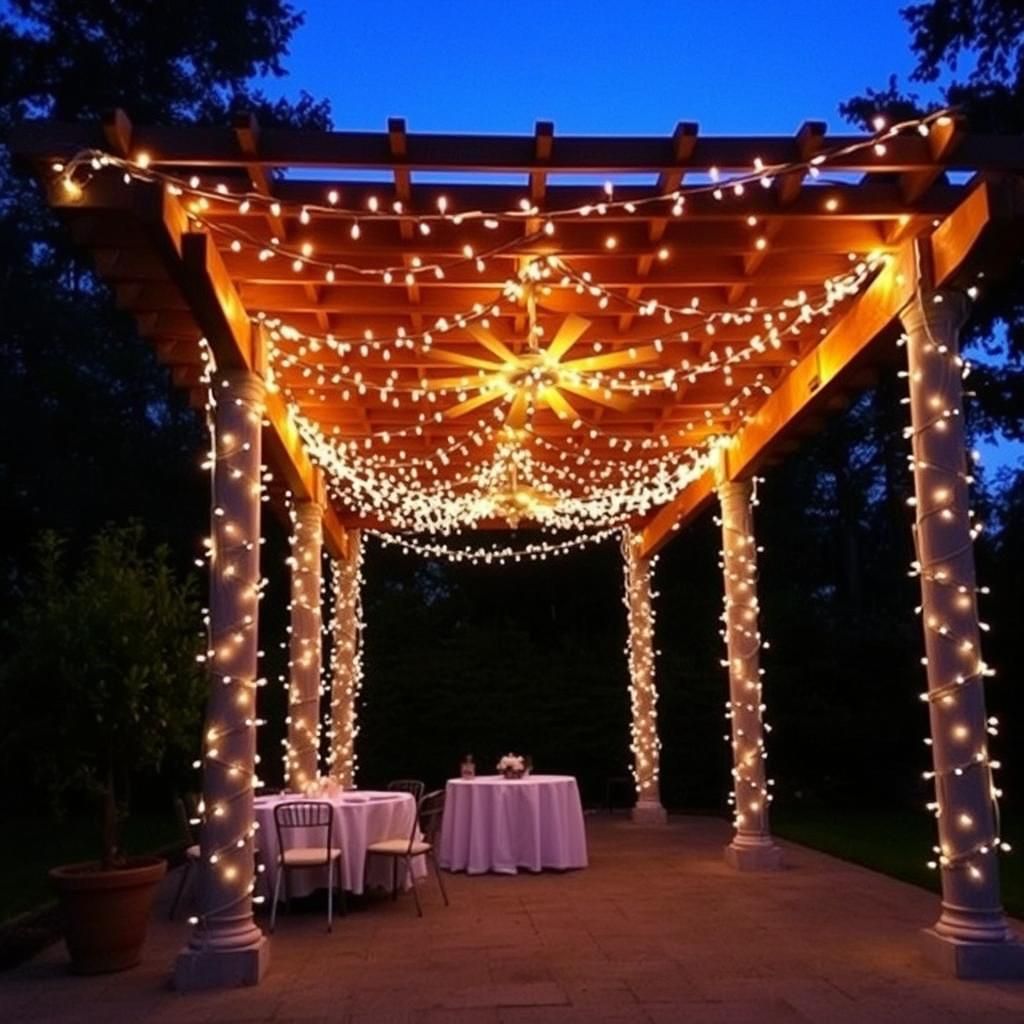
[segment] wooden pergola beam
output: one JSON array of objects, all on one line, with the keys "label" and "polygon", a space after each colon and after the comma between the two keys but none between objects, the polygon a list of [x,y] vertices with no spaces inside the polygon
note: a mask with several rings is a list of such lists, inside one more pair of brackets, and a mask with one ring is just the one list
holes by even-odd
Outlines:
[{"label": "wooden pergola beam", "polygon": [[[845,372],[913,299],[922,272],[913,244],[907,243],[820,343],[797,364],[762,405],[754,419],[737,433],[724,451],[725,477],[731,480],[747,478],[776,444],[813,405],[818,405]],[[1018,179],[998,184],[982,179],[921,247],[932,266],[923,272],[936,288],[947,284],[966,269],[998,217],[1005,225],[1024,211],[1024,189]],[[656,552],[679,528],[701,511],[714,491],[711,473],[703,476],[652,517],[642,530],[644,554]]]},{"label": "wooden pergola beam", "polygon": [[672,501],[661,508],[644,526],[641,531],[640,553],[644,557],[649,557],[654,554],[670,539],[672,535],[704,510],[714,497],[715,490],[714,473],[708,469],[695,481],[690,484]]},{"label": "wooden pergola beam", "polygon": [[[826,123],[817,121],[807,121],[799,129],[796,136],[797,147],[802,160],[808,161],[822,148],[827,130]],[[777,198],[780,206],[788,206],[799,196],[807,170],[797,170],[781,177],[777,183]]]},{"label": "wooden pergola beam", "polygon": [[[219,367],[234,366],[260,373],[263,369],[264,347],[259,332],[253,327],[217,250],[207,234],[200,232],[186,232],[181,237],[183,284],[192,312],[214,351]],[[327,502],[322,470],[311,462],[283,398],[274,392],[267,392],[265,399],[265,450],[268,463],[280,473],[289,489],[300,499],[316,502],[324,509],[323,526],[324,542],[335,558],[346,558],[347,544],[345,531],[331,505]],[[167,203],[175,203],[174,197],[166,196]]]},{"label": "wooden pergola beam", "polygon": [[[845,274],[868,253],[886,253],[890,263],[861,295],[835,308],[828,319],[737,367],[725,389],[708,380],[636,399],[623,409],[584,408],[582,419],[630,439],[661,438],[667,447],[685,448],[719,436],[733,439],[725,467],[730,479],[744,479],[766,455],[780,453],[860,380],[846,373],[898,313],[920,271],[963,283],[975,251],[991,244],[1002,190],[952,184],[943,172],[973,165],[1015,179],[1024,157],[1021,139],[958,135],[956,124],[936,122],[929,133],[900,136],[825,166],[843,180],[804,176],[802,167],[723,203],[700,191],[688,195],[683,216],[674,216],[665,200],[586,219],[582,211],[608,176],[631,170],[657,175],[657,184],[616,186],[619,203],[670,194],[689,173],[752,171],[757,157],[767,164],[805,161],[852,138],[828,139],[821,124],[808,123],[792,138],[705,138],[683,121],[670,137],[584,139],[559,136],[541,121],[529,137],[410,135],[402,119],[390,119],[386,133],[295,133],[261,128],[249,117],[230,128],[146,129],[118,113],[99,126],[32,125],[15,129],[11,149],[50,186],[53,205],[68,208],[76,241],[92,250],[121,307],[134,315],[178,385],[199,393],[198,336],[207,335],[222,366],[259,366],[264,343],[251,326],[263,312],[301,331],[345,341],[415,333],[454,311],[487,306],[495,334],[515,348],[524,328],[522,308],[500,297],[510,275],[533,256],[555,252],[613,292],[613,299],[564,286],[545,291],[539,320],[546,331],[568,312],[592,322],[581,342],[613,352],[658,338],[663,366],[703,359],[749,341],[748,321],[730,318],[705,336],[698,319],[692,334],[685,317],[639,317],[625,300],[652,294],[667,308],[730,313],[747,292],[761,310],[775,307],[801,289],[815,295],[826,278]],[[301,411],[340,439],[365,437],[409,417],[372,389],[349,398],[337,355],[317,348],[317,380],[307,381],[308,367],[280,368],[281,393],[268,399],[268,454],[276,475],[301,496],[323,491],[323,481],[306,452],[288,410]],[[99,169],[82,191],[61,189],[51,167],[86,145],[131,158],[146,152],[150,162],[183,177],[196,174],[210,194],[200,201],[139,181],[126,185],[118,168]],[[479,342],[459,326],[425,354],[360,353],[368,372],[385,365],[399,384],[451,377]],[[644,531],[645,551],[653,551],[676,526],[695,514],[712,490],[704,479],[651,516]],[[417,216],[434,211],[443,192],[451,210],[518,210],[525,192],[538,207],[525,215],[417,228]],[[465,437],[477,416],[381,443],[421,456],[442,436]],[[434,259],[451,264],[443,277],[393,282],[378,269]],[[474,173],[480,184],[467,181],[415,183],[420,171]],[[482,252],[484,242],[503,251],[478,268],[461,258],[463,244]],[[536,418],[537,433],[559,438],[566,426],[541,409]],[[276,171],[322,165],[334,172],[317,181]],[[247,214],[216,192],[253,191]],[[538,231],[551,211],[569,209],[551,237]],[[594,184],[551,184],[551,175],[566,171]],[[322,207],[339,184],[345,195],[343,211]],[[523,174],[518,186],[488,177],[508,170]],[[351,231],[353,212],[367,206],[387,215],[358,215],[360,232]],[[366,183],[367,168],[387,171],[384,185]],[[318,257],[308,265],[288,251],[300,246]],[[938,218],[930,247],[915,245]],[[330,509],[325,527],[345,535]],[[909,266],[914,252],[927,253],[923,266]],[[284,244],[275,257],[256,251]]]},{"label": "wooden pergola beam", "polygon": [[[637,137],[555,136],[549,160],[541,164],[536,157],[536,138],[532,135],[409,134],[406,157],[397,161],[392,153],[387,132],[329,132],[267,128],[262,131],[256,162],[265,167],[319,167],[388,170],[399,164],[413,170],[451,170],[499,173],[526,172],[611,174],[631,171],[669,173],[680,170],[672,136]],[[928,138],[907,134],[887,140],[884,154],[878,154],[870,146],[828,165],[833,170],[857,170],[869,173],[900,173],[938,166],[953,170],[1014,171],[1024,165],[1024,137],[968,135],[949,153],[936,155]],[[241,163],[237,135],[229,128],[134,126],[130,140],[133,152],[146,151],[156,166],[231,168]],[[757,156],[766,164],[796,163],[801,159],[798,139],[784,136],[702,137],[697,139],[683,170],[750,170]],[[25,123],[12,132],[12,149],[29,159],[64,159],[81,148],[109,148],[109,141],[99,125],[39,121]],[[836,135],[822,139],[824,149],[861,145],[869,138],[863,135]]]},{"label": "wooden pergola beam", "polygon": [[[50,188],[48,199],[56,209],[75,210],[89,202],[100,209],[119,209],[136,217],[171,281],[179,288],[198,331],[208,340],[219,368],[242,368],[258,371],[262,368],[263,347],[218,251],[207,234],[190,230],[189,219],[179,200],[161,188],[138,184],[130,190],[94,190],[87,199],[71,199],[55,186]],[[346,531],[326,498],[322,471],[309,460],[290,414],[280,396],[269,392],[266,401],[266,449],[268,461],[298,498],[319,502],[324,508],[324,541],[334,557],[345,558],[347,550]],[[174,367],[182,386],[193,386],[195,381],[180,376],[185,367]]]}]

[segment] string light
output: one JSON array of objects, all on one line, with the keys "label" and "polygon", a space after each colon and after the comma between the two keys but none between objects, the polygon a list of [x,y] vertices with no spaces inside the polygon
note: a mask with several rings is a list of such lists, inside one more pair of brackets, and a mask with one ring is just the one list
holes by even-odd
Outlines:
[{"label": "string light", "polygon": [[628,633],[626,651],[630,674],[631,734],[631,751],[634,759],[630,768],[635,783],[638,804],[660,804],[659,781],[661,743],[658,736],[654,636],[655,613],[652,602],[657,595],[651,590],[651,581],[657,557],[647,558],[641,554],[641,536],[627,529],[622,531],[621,546],[625,587],[623,599],[628,619]]},{"label": "string light", "polygon": [[358,702],[363,678],[362,657],[362,631],[363,542],[361,530],[351,530],[347,532],[348,550],[345,560],[332,560],[333,604],[330,632],[332,639],[330,706],[330,719],[327,731],[329,750],[326,760],[330,778],[346,789],[354,788],[357,763],[355,744],[358,733]]},{"label": "string light", "polygon": [[730,724],[730,732],[723,738],[731,746],[733,757],[733,791],[729,799],[734,812],[735,846],[765,846],[769,841],[768,808],[773,799],[770,790],[773,783],[766,775],[765,733],[770,732],[770,725],[764,721],[763,672],[760,663],[760,651],[767,646],[760,633],[757,588],[757,546],[753,531],[753,508],[757,505],[756,481],[730,481],[721,478],[717,484],[722,514],[714,520],[722,529],[723,540],[719,563],[724,579],[724,591],[721,635],[728,652],[722,664],[729,671],[730,697],[725,706],[725,718]]},{"label": "string light", "polygon": [[453,563],[486,564],[503,565],[510,562],[541,561],[600,543],[621,533],[619,528],[611,528],[561,541],[549,542],[532,542],[519,547],[508,545],[496,547],[458,548],[442,543],[421,543],[404,536],[381,531],[364,531],[386,547],[394,547],[406,554],[414,554],[424,558],[434,559],[441,558]]},{"label": "string light", "polygon": [[[908,462],[915,481],[914,557],[909,574],[921,580],[922,600],[917,609],[925,629],[929,689],[920,696],[930,709],[931,735],[925,742],[933,749],[933,768],[922,775],[934,783],[935,795],[926,807],[938,819],[939,841],[927,866],[958,874],[975,884],[992,881],[991,858],[1011,848],[1001,837],[999,800],[1001,793],[993,775],[1001,764],[989,752],[989,738],[998,734],[998,719],[984,714],[983,682],[995,672],[982,658],[978,630],[988,628],[978,620],[977,596],[989,590],[975,584],[971,544],[982,529],[969,505],[969,490],[974,477],[965,464],[962,442],[961,382],[971,370],[957,349],[954,319],[966,309],[967,299],[935,293],[929,302],[922,298],[911,314],[915,329],[901,336],[900,345],[907,345],[909,369],[899,374],[909,380],[912,423],[903,434],[912,443]],[[937,339],[932,329],[939,317],[953,337]]]},{"label": "string light", "polygon": [[[267,680],[235,669],[236,662],[244,667],[251,653],[256,664],[262,655],[256,646],[257,610],[267,582],[259,576],[258,508],[265,495],[266,468],[259,463],[259,440],[263,417],[262,384],[257,378],[235,383],[227,375],[218,375],[213,352],[205,338],[200,340],[201,382],[206,391],[205,413],[210,443],[203,466],[210,474],[212,535],[205,540],[205,560],[211,574],[211,597],[216,604],[203,612],[208,644],[200,659],[209,668],[211,692],[203,758],[195,764],[204,771],[203,793],[214,801],[211,807],[203,799],[198,808],[204,873],[209,877],[204,887],[210,895],[202,913],[189,919],[203,937],[211,921],[244,903],[261,901],[254,896],[253,845],[258,826],[251,811],[254,788],[262,784],[257,777],[258,753],[251,760],[242,753],[234,753],[249,742],[247,738],[262,722],[256,712],[256,692]],[[249,536],[243,523],[255,513],[256,536]],[[231,510],[232,498],[239,498],[239,507],[249,509],[235,517]]]},{"label": "string light", "polygon": [[317,503],[306,501],[297,506],[289,490],[285,498],[291,529],[289,540],[291,551],[286,563],[290,571],[291,597],[287,609],[290,616],[288,674],[285,681],[288,711],[286,718],[287,733],[283,741],[284,781],[294,792],[303,792],[318,779],[317,762],[320,742],[319,703],[322,687],[322,607],[321,553],[322,513]]},{"label": "string light", "polygon": [[[726,177],[711,167],[708,182],[697,182],[640,198],[618,199],[606,192],[599,202],[545,210],[541,222],[539,206],[526,199],[506,209],[456,211],[445,196],[439,196],[434,210],[413,212],[399,202],[387,207],[371,194],[364,209],[348,206],[336,186],[325,189],[323,202],[288,203],[258,191],[233,191],[224,182],[205,186],[197,174],[186,177],[155,168],[149,155],[137,154],[134,159],[94,149],[82,150],[61,165],[58,175],[67,193],[76,199],[95,174],[107,168],[120,172],[126,182],[156,182],[183,201],[189,216],[213,233],[272,258],[279,257],[296,267],[296,274],[311,270],[324,276],[342,273],[358,277],[402,278],[437,277],[467,264],[481,270],[494,255],[518,252],[555,232],[557,221],[585,217],[591,214],[629,216],[666,206],[674,217],[682,214],[688,198],[707,193],[717,201],[743,198],[751,185],[770,186],[775,180],[800,172],[819,179],[823,168],[863,152],[886,156],[886,141],[901,135],[929,132],[932,124],[948,122],[952,111],[944,110],[919,118],[876,129],[872,136],[820,151],[810,158],[770,165],[756,157],[750,170]],[[480,222],[486,229],[497,228],[503,222],[533,221],[539,227],[482,253],[466,243],[459,256],[448,261],[422,259],[373,267],[324,259],[301,242],[296,246],[274,237],[269,244],[240,226],[211,220],[210,214],[227,208],[239,214],[297,220],[304,229],[321,218],[346,222],[350,239],[357,243],[362,236],[361,221],[398,221],[413,225],[420,238],[430,236],[432,225],[447,223],[456,227]],[[608,235],[605,244],[614,249],[618,238]]]}]

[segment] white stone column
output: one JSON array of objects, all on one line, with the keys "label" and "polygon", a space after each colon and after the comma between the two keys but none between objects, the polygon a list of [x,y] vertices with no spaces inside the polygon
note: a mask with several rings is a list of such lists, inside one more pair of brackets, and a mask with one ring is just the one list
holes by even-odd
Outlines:
[{"label": "white stone column", "polygon": [[983,684],[988,669],[981,655],[962,408],[962,363],[958,349],[958,331],[966,312],[966,300],[956,293],[921,294],[901,316],[907,337],[915,502],[915,535],[927,669],[927,690],[939,841],[937,861],[942,883],[942,902],[939,920],[925,934],[928,953],[949,971],[964,978],[1024,975],[1024,946],[1013,940],[1000,901],[997,823]]},{"label": "white stone column", "polygon": [[663,824],[668,819],[660,798],[659,776],[660,744],[657,726],[657,692],[655,684],[654,617],[651,587],[651,560],[640,554],[640,537],[625,530],[622,541],[624,580],[624,604],[627,610],[628,632],[627,651],[630,677],[631,727],[631,746],[637,801],[632,814],[633,820],[641,824]]},{"label": "white stone column", "polygon": [[726,861],[739,870],[762,870],[778,868],[782,852],[772,839],[769,824],[769,804],[771,799],[765,769],[764,710],[760,662],[761,639],[757,590],[757,548],[753,530],[752,502],[753,486],[751,481],[731,481],[720,478],[717,489],[721,510],[724,607],[722,618],[728,657],[730,698],[726,706],[731,728],[734,821],[735,835],[725,850]]},{"label": "white stone column", "polygon": [[287,733],[285,759],[285,781],[293,792],[304,792],[306,785],[318,777],[319,730],[322,647],[321,572],[323,511],[316,501],[304,500],[296,503],[292,514],[290,631]]},{"label": "white stone column", "polygon": [[363,551],[361,535],[357,529],[348,532],[349,555],[345,560],[332,562],[334,601],[331,629],[332,641],[329,752],[327,759],[330,777],[346,789],[354,787],[356,758],[355,741],[358,733],[357,716],[357,702],[362,680],[361,647],[361,574]]},{"label": "white stone column", "polygon": [[256,710],[258,642],[258,609],[260,590],[261,436],[264,390],[262,379],[245,370],[219,376],[213,387],[213,501],[210,550],[209,693],[205,724],[199,907],[191,940],[175,961],[176,987],[187,989],[256,984],[267,967],[270,946],[253,920],[252,901],[255,880],[253,795],[256,766]]}]

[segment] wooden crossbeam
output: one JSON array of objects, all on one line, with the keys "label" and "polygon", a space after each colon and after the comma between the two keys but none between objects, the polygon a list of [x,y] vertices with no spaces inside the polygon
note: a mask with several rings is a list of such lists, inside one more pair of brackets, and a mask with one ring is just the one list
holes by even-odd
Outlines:
[{"label": "wooden crossbeam", "polygon": [[[388,119],[388,143],[391,154],[397,161],[404,160],[407,152],[407,131],[405,119],[395,117]],[[411,173],[407,167],[397,164],[393,169],[394,189],[397,201],[403,204],[403,208],[408,208],[411,202]],[[411,256],[406,250],[410,241],[414,237],[415,229],[412,218],[402,217],[399,222],[399,233],[403,243],[402,261],[407,267],[411,265]],[[405,285],[406,294],[410,305],[417,305],[420,300],[419,285],[414,281]]]},{"label": "wooden crossbeam", "polygon": [[[247,312],[217,250],[207,234],[191,231],[188,217],[177,198],[154,186],[140,184],[119,192],[96,190],[87,201],[131,214],[140,221],[170,280],[180,289],[196,328],[207,338],[221,369],[242,368],[260,370],[264,354]],[[279,395],[268,394],[266,411],[268,460],[299,498],[323,501],[323,487],[319,469],[310,461],[298,437],[295,425]],[[329,505],[324,514],[324,540],[335,557],[345,557],[347,546],[345,530]],[[56,187],[50,187],[49,199],[54,208],[74,210],[80,203]],[[196,381],[190,378],[186,386],[195,386]],[[176,373],[187,368],[175,367]]]},{"label": "wooden crossbeam", "polygon": [[[550,159],[553,145],[554,129],[553,121],[537,121],[535,127],[535,147],[534,158],[541,167]],[[530,172],[530,197],[532,202],[539,205],[544,202],[546,187],[546,170],[540,169]]]},{"label": "wooden crossbeam", "polygon": [[686,488],[675,499],[658,510],[642,528],[640,550],[643,557],[649,557],[654,554],[685,524],[697,516],[712,500],[715,493],[714,476],[712,471],[708,470]]},{"label": "wooden crossbeam", "polygon": [[951,118],[943,123],[936,123],[931,127],[928,138],[929,148],[935,164],[922,170],[906,172],[900,178],[901,193],[905,202],[911,204],[921,197],[932,185],[942,173],[942,166],[956,147],[964,137],[964,127],[962,121]]},{"label": "wooden crossbeam", "polygon": [[[796,134],[796,145],[801,161],[808,161],[823,148],[827,127],[823,121],[808,121],[803,124]],[[776,195],[779,205],[784,207],[791,205],[800,193],[807,170],[802,168],[782,176],[776,184]]]},{"label": "wooden crossbeam", "polygon": [[[679,123],[670,138],[584,140],[556,135],[552,124],[539,121],[530,137],[428,136],[408,133],[402,119],[389,120],[387,133],[282,133],[242,118],[229,129],[145,129],[117,113],[76,138],[124,157],[146,151],[152,161],[185,176],[196,172],[211,191],[220,183],[257,192],[248,215],[215,194],[202,205],[203,230],[187,202],[151,184],[124,185],[119,169],[100,170],[80,195],[58,188],[48,164],[78,148],[61,126],[15,130],[11,148],[51,184],[52,203],[68,211],[75,240],[93,250],[96,266],[182,388],[198,389],[201,371],[195,340],[208,336],[221,365],[258,366],[265,340],[252,331],[250,314],[266,312],[303,331],[355,342],[428,328],[435,331],[430,353],[397,349],[358,355],[369,386],[352,393],[343,349],[311,345],[302,365],[280,368],[278,382],[292,391],[300,410],[336,437],[361,439],[383,429],[400,434],[374,443],[373,451],[404,459],[471,434],[482,415],[426,424],[414,439],[402,433],[415,412],[372,386],[386,372],[401,392],[450,378],[479,344],[465,325],[438,332],[435,321],[474,306],[487,310],[493,334],[514,348],[526,328],[522,305],[501,298],[502,288],[525,260],[553,251],[618,295],[723,313],[753,300],[762,311],[849,270],[856,253],[887,252],[892,262],[865,291],[814,328],[735,367],[730,384],[704,377],[670,393],[657,388],[612,411],[576,395],[582,421],[637,445],[654,437],[679,450],[717,436],[733,438],[725,466],[733,478],[754,472],[763,458],[780,453],[862,379],[853,368],[892,321],[916,278],[907,256],[921,235],[932,232],[927,258],[936,280],[969,281],[982,250],[1004,265],[1015,242],[993,231],[993,223],[1018,226],[1024,214],[1019,184],[952,185],[943,172],[963,164],[1017,172],[1024,164],[1021,140],[957,136],[953,129],[889,140],[881,157],[872,149],[832,169],[864,172],[861,183],[825,183],[796,172],[718,203],[711,194],[691,193],[679,218],[664,201],[594,217],[559,217],[553,237],[538,233],[550,211],[595,202],[606,176],[632,170],[657,173],[656,185],[615,187],[616,201],[670,194],[688,175],[717,167],[751,172],[755,155],[768,163],[804,160],[838,142],[812,122],[790,139],[702,139],[695,124]],[[713,336],[684,317],[641,316],[588,290],[556,287],[539,294],[538,319],[548,337],[567,313],[591,320],[580,352],[612,354],[661,340],[661,368],[747,345],[755,321],[720,323]],[[299,495],[322,493],[323,477],[307,457],[281,393],[268,398],[267,452],[277,476]],[[711,498],[711,481],[701,479],[646,521],[644,551],[650,553]],[[496,223],[434,221],[424,233],[415,220],[444,194],[450,211],[518,209],[524,193],[539,210]],[[276,170],[304,165],[389,171],[385,185],[276,175]],[[346,209],[365,209],[371,194],[396,218],[359,215],[359,238],[350,231],[352,214],[333,209],[300,216],[301,206],[325,204],[330,188],[343,188]],[[444,278],[387,284],[376,268],[409,266],[413,259],[449,263]],[[294,250],[308,242],[317,259],[353,267],[331,273],[284,253],[260,260],[256,250],[277,238]],[[448,169],[482,175],[484,183],[413,184],[417,171]],[[566,424],[544,408],[530,422],[538,437],[566,440]],[[477,250],[508,246],[481,268],[460,258],[465,243]],[[592,176],[593,185],[552,185],[550,176],[568,170]],[[523,185],[486,183],[487,173],[522,171]],[[345,533],[333,510],[324,525],[341,551]],[[463,396],[442,395],[436,411],[475,394],[470,380]],[[229,249],[233,231],[244,232],[255,248]]]},{"label": "wooden crossbeam", "polygon": [[[907,243],[820,343],[795,366],[762,405],[752,421],[735,434],[724,454],[726,475],[730,480],[749,476],[770,451],[812,407],[819,406],[847,370],[912,300],[918,285],[919,270],[912,243]],[[985,241],[986,235],[999,229],[998,218],[1008,227],[1024,215],[1024,185],[1016,178],[1001,183],[979,180],[964,201],[936,229],[922,247],[931,262],[926,272],[935,287],[942,287],[971,265],[971,257]],[[657,550],[677,528],[703,508],[704,486],[702,481],[688,487],[678,499],[652,516],[643,531],[645,554]]]},{"label": "wooden crossbeam", "polygon": [[[1015,171],[1024,165],[1024,137],[969,135],[949,153],[937,158],[928,139],[910,134],[887,140],[884,154],[878,154],[870,146],[830,164],[830,169],[880,173],[900,173],[932,167],[938,164],[953,170]],[[265,128],[261,133],[258,163],[267,168],[296,167],[391,169],[396,163],[385,132],[334,132]],[[407,156],[398,162],[412,170],[451,170],[499,173],[539,170],[534,135],[416,134],[407,136]],[[679,169],[673,137],[557,136],[544,169],[551,173],[611,174],[632,171],[670,173]],[[131,147],[149,152],[155,165],[200,168],[236,167],[241,163],[237,137],[231,129],[137,126],[132,131]],[[776,136],[699,137],[686,164],[686,171],[706,170],[714,165],[724,171],[751,170],[756,157],[766,164],[796,163],[801,156],[796,138]],[[26,159],[62,160],[81,148],[105,148],[110,144],[99,125],[30,120],[16,127],[10,136],[11,149]],[[843,148],[864,143],[864,135],[825,136],[823,148]]]}]

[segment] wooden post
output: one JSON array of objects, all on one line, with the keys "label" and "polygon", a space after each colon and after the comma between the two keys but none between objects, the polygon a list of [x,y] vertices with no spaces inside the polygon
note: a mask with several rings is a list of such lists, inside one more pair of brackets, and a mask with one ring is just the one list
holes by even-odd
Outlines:
[{"label": "wooden post", "polygon": [[292,791],[301,793],[318,776],[319,726],[319,707],[322,653],[321,569],[323,513],[316,501],[303,500],[295,504],[292,517],[291,559],[290,648],[285,780]]},{"label": "wooden post", "polygon": [[260,576],[261,449],[264,385],[260,377],[244,369],[225,374],[215,382],[212,437],[214,502],[211,526],[210,641],[207,657],[210,673],[206,720],[201,839],[200,904],[191,940],[175,961],[175,984],[182,989],[238,986],[258,982],[269,962],[269,945],[253,918],[255,820],[253,806],[256,754],[256,710]]},{"label": "wooden post", "polygon": [[781,852],[771,837],[768,808],[770,798],[764,763],[763,697],[759,656],[761,645],[758,616],[756,541],[753,532],[752,502],[753,490],[751,481],[728,481],[720,468],[717,490],[721,508],[722,544],[722,565],[724,577],[724,636],[727,645],[730,695],[726,707],[731,730],[734,819],[735,835],[725,850],[726,860],[739,870],[770,870],[780,866]]},{"label": "wooden post", "polygon": [[347,789],[354,786],[356,760],[354,746],[358,732],[357,717],[357,701],[362,679],[361,654],[361,572],[363,557],[362,539],[359,530],[349,531],[348,559],[333,561],[334,608],[331,628],[333,645],[331,669],[331,722],[328,736],[330,751],[327,758],[330,777]]},{"label": "wooden post", "polygon": [[630,675],[631,727],[631,748],[637,799],[632,816],[634,821],[643,824],[663,824],[668,819],[660,798],[659,776],[660,742],[658,735],[653,637],[654,633],[654,617],[650,582],[652,562],[640,554],[641,537],[627,530],[623,535],[622,546],[625,589],[624,599],[628,620],[628,638],[627,651]]},{"label": "wooden post", "polygon": [[907,336],[915,505],[916,571],[920,578],[933,772],[939,841],[936,863],[941,872],[942,904],[939,920],[925,933],[928,955],[958,977],[1024,976],[1024,946],[1014,940],[1001,906],[998,861],[999,842],[983,683],[989,671],[981,655],[962,405],[962,361],[958,348],[958,331],[966,312],[966,298],[953,292],[919,294],[901,317]]}]

